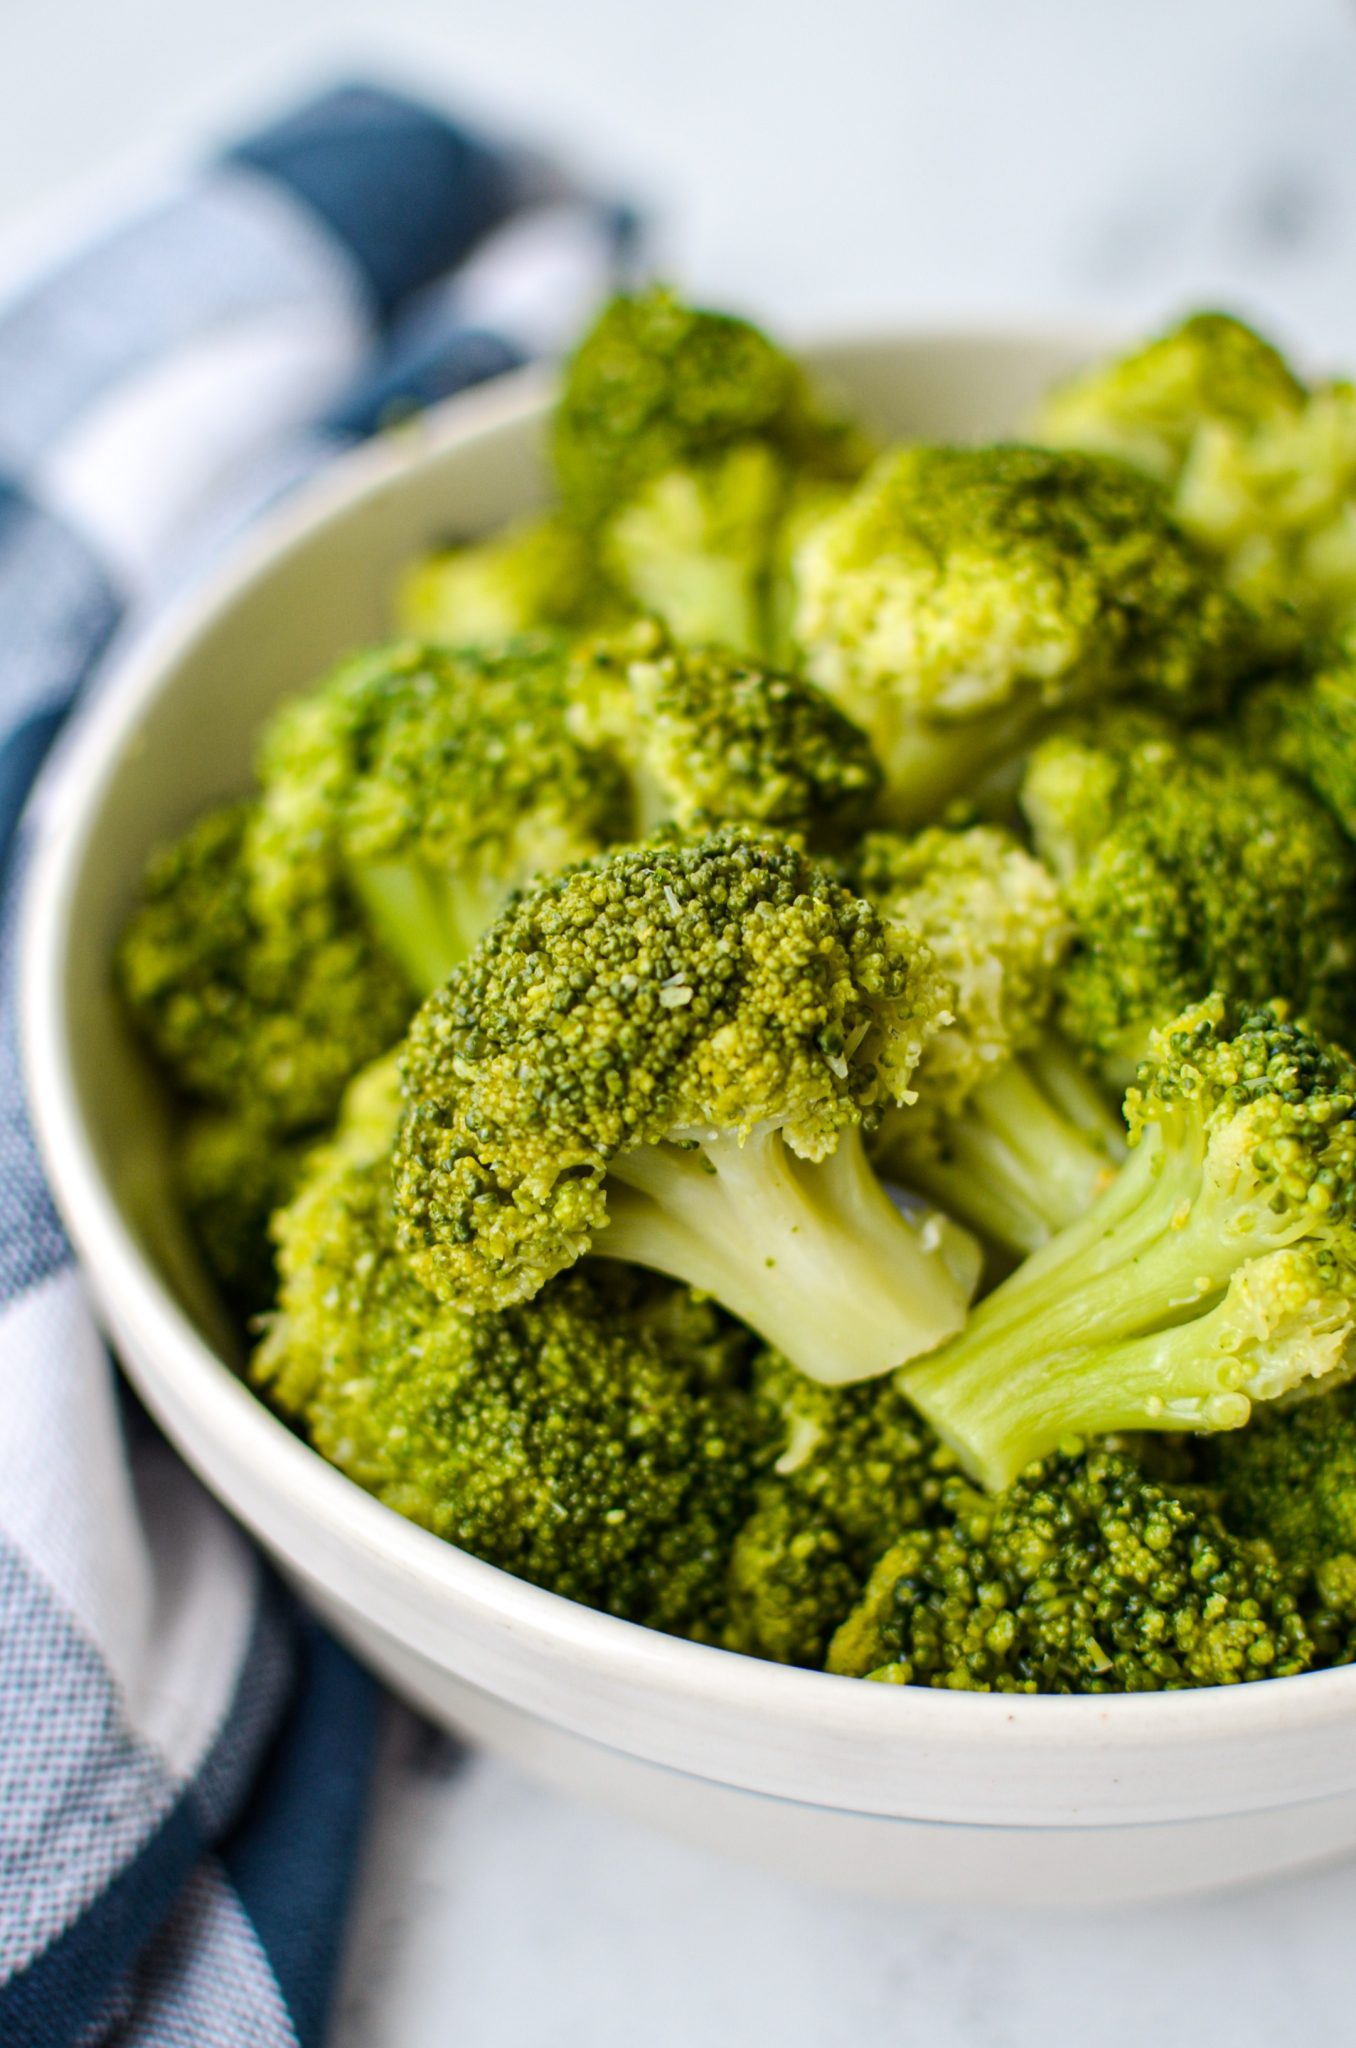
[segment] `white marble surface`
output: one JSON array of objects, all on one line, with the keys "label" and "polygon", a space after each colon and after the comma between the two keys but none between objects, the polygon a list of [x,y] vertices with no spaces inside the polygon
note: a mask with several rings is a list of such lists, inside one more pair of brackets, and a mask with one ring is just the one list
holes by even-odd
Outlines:
[{"label": "white marble surface", "polygon": [[[1356,10],[1328,0],[753,0],[381,0],[238,0],[213,8],[167,0],[8,0],[0,81],[0,227],[105,170],[231,128],[240,110],[327,73],[378,66],[521,125],[656,207],[672,271],[696,288],[796,328],[868,318],[993,310],[1112,309],[1149,321],[1190,303],[1226,301],[1252,311],[1315,359],[1356,365]],[[1217,1902],[1095,1917],[910,1911],[815,1895],[728,1867],[543,1793],[486,1759],[464,1760],[404,1727],[383,1779],[338,2029],[339,2048],[735,2048],[764,2037],[784,2048],[833,2048],[871,2036],[940,2048],[1113,2048],[1229,2039],[1232,2048],[1351,2038],[1349,1971],[1356,1865]]]}]

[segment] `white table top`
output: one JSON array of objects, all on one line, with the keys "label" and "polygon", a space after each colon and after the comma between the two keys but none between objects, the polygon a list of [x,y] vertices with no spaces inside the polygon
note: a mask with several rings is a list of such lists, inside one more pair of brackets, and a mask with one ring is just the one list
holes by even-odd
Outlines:
[{"label": "white table top", "polygon": [[[115,159],[231,131],[240,111],[327,74],[383,67],[553,144],[662,214],[665,262],[686,285],[794,330],[869,319],[997,311],[1098,310],[1152,323],[1193,304],[1225,302],[1253,314],[1318,363],[1356,366],[1356,15],[1343,0],[1102,0],[685,0],[666,9],[626,0],[238,0],[214,9],[163,0],[49,0],[10,9],[0,76],[0,226]],[[1090,1917],[893,1909],[814,1894],[730,1867],[544,1793],[483,1758],[451,1768],[448,1749],[406,1729],[382,1783],[338,2033],[343,2048],[741,2048],[756,2038],[806,2048],[877,2038],[949,2048],[1040,2048],[1077,2039],[1097,2048],[1226,2040],[1235,2048],[1350,2037],[1349,1933],[1356,1920],[1356,1864],[1231,1899]]]}]

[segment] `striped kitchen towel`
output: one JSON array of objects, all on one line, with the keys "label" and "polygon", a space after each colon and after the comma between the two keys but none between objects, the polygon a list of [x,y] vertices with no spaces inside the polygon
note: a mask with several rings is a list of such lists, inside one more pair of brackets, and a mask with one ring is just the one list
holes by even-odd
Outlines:
[{"label": "striped kitchen towel", "polygon": [[30,785],[63,720],[98,683],[102,662],[231,531],[341,446],[395,416],[561,344],[628,259],[632,223],[526,153],[492,145],[429,107],[358,84],[334,90],[278,121],[0,296],[0,1405],[0,2038],[7,2048],[63,2048],[63,2044],[306,2044],[322,2040],[374,1752],[378,1689],[282,1592],[259,1557],[122,1392],[95,1329],[40,1171],[22,1099],[15,1035],[14,930],[26,848],[22,812]]}]

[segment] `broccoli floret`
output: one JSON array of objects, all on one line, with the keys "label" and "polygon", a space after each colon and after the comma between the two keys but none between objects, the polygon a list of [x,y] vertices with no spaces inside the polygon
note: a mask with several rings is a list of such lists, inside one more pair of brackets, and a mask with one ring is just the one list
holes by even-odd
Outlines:
[{"label": "broccoli floret", "polygon": [[257,1115],[203,1110],[190,1117],[176,1138],[175,1183],[193,1237],[228,1306],[245,1322],[271,1304],[277,1279],[268,1229],[270,1216],[291,1198],[309,1144],[304,1138],[286,1138]]},{"label": "broccoli floret", "polygon": [[1254,1002],[1282,992],[1321,1032],[1345,1038],[1351,1013],[1352,919],[1356,896],[1356,857],[1333,820],[1306,790],[1228,731],[1200,730],[1183,734],[1143,713],[1120,712],[1088,727],[1052,736],[1035,750],[1020,795],[1038,850],[1056,874],[1079,936],[1064,976],[1059,1023],[1068,1036],[1098,1058],[1112,1083],[1124,1087],[1145,1050],[1151,1025],[1214,989]]},{"label": "broccoli floret", "polygon": [[250,846],[256,896],[274,917],[322,871],[356,893],[376,930],[421,992],[436,986],[467,953],[516,887],[629,834],[628,790],[619,765],[567,731],[567,643],[548,637],[518,641],[490,654],[401,642],[346,662],[318,688],[286,704],[272,719],[259,748],[260,807]]},{"label": "broccoli floret", "polygon": [[1050,711],[1134,692],[1183,713],[1218,706],[1256,654],[1254,624],[1197,549],[1167,518],[1157,488],[1113,460],[1014,446],[982,448],[909,447],[883,457],[838,513],[818,525],[802,549],[796,630],[808,674],[866,731],[886,772],[884,813],[895,824],[927,822],[997,763],[1022,749]]},{"label": "broccoli floret", "polygon": [[1146,1477],[1132,1458],[1112,1450],[1071,1451],[1034,1467],[994,1500],[953,1479],[944,1492],[948,1519],[939,1527],[911,1530],[880,1560],[859,1605],[833,1638],[827,1668],[844,1675],[962,1690],[1025,1693],[1143,1692],[1232,1683],[1303,1672],[1316,1656],[1286,1576],[1268,1545],[1231,1536],[1201,1497],[1183,1497]]},{"label": "broccoli floret", "polygon": [[282,1281],[278,1310],[253,1361],[252,1375],[330,1461],[401,1514],[487,1561],[566,1596],[654,1627],[716,1639],[724,1625],[726,1564],[733,1534],[748,1512],[762,1450],[763,1414],[747,1389],[748,1337],[716,1309],[655,1278],[599,1262],[550,1284],[532,1304],[496,1314],[464,1315],[429,1294],[394,1248],[387,1156],[396,1107],[390,1064],[357,1083],[335,1144],[313,1153],[295,1201],[275,1221]]},{"label": "broccoli floret", "polygon": [[298,899],[295,916],[261,917],[255,911],[248,850],[258,813],[249,802],[211,810],[148,861],[141,897],[117,947],[117,977],[136,1024],[183,1093],[284,1133],[306,1130],[329,1119],[350,1076],[399,1037],[415,1003],[403,973],[372,936],[351,902],[323,878]]},{"label": "broccoli floret", "polygon": [[1038,438],[1054,445],[1112,453],[1146,471],[1167,487],[1174,517],[1221,561],[1228,581],[1266,620],[1271,637],[1280,644],[1345,622],[1356,607],[1356,391],[1342,382],[1305,389],[1275,349],[1234,318],[1203,314],[1125,358],[1095,367],[1049,397],[1034,426]]},{"label": "broccoli floret", "polygon": [[522,895],[415,1019],[405,1052],[406,1111],[396,1149],[396,1193],[402,1243],[424,1283],[462,1308],[521,1302],[590,1249],[666,1272],[712,1295],[812,1377],[835,1382],[870,1377],[936,1344],[961,1325],[975,1270],[964,1256],[953,1271],[954,1230],[905,1220],[868,1166],[861,1134],[885,1102],[905,1094],[924,1044],[943,1018],[941,982],[920,943],[901,927],[885,928],[869,905],[791,842],[729,826],[696,841],[669,837],[603,857]]},{"label": "broccoli floret", "polygon": [[857,430],[821,411],[799,366],[755,328],[732,316],[687,308],[665,289],[612,300],[567,367],[554,427],[555,466],[565,513],[594,537],[605,571],[642,609],[659,615],[681,641],[718,643],[748,655],[767,654],[777,638],[772,613],[785,608],[772,589],[785,570],[784,523],[800,524],[806,486],[855,479],[868,456]]},{"label": "broccoli floret", "polygon": [[960,831],[935,826],[911,837],[885,831],[868,835],[857,852],[854,877],[888,922],[897,920],[924,938],[948,984],[952,1021],[928,1042],[915,1076],[916,1103],[886,1109],[872,1153],[890,1176],[921,1190],[1008,1253],[1027,1254],[1085,1211],[1125,1155],[1124,1126],[1047,1021],[1073,932],[1051,875],[1005,829],[983,825]]},{"label": "broccoli floret", "polygon": [[1326,650],[1310,670],[1270,680],[1248,693],[1242,704],[1242,734],[1252,756],[1278,763],[1308,785],[1336,817],[1348,839],[1356,840],[1356,639],[1350,636]]},{"label": "broccoli floret", "polygon": [[603,579],[588,535],[558,516],[552,515],[514,524],[478,542],[440,550],[418,560],[402,577],[397,594],[397,629],[417,640],[462,648],[498,649],[504,641],[545,628],[575,631],[600,630],[625,617],[625,604]]},{"label": "broccoli floret", "polygon": [[1281,1003],[1245,1011],[1214,995],[1158,1032],[1125,1105],[1132,1151],[1110,1188],[978,1305],[962,1335],[900,1376],[905,1391],[973,1475],[993,1491],[1072,1434],[1089,1437],[1129,1430],[1209,1431],[1241,1427],[1255,1402],[1332,1388],[1352,1370],[1356,1311],[1356,1064],[1287,1016]]},{"label": "broccoli floret", "polygon": [[857,1386],[830,1388],[809,1380],[775,1354],[766,1352],[754,1364],[754,1390],[768,1415],[767,1439],[778,1451],[775,1465],[758,1483],[754,1509],[735,1540],[730,1563],[730,1617],[725,1646],[772,1660],[817,1668],[822,1665],[830,1638],[855,1603],[873,1564],[901,1530],[920,1527],[938,1510],[944,1479],[956,1463],[889,1378]]},{"label": "broccoli floret", "polygon": [[1279,1410],[1263,1410],[1247,1428],[1212,1440],[1212,1480],[1219,1490],[1226,1521],[1244,1536],[1266,1538],[1294,1579],[1305,1620],[1323,1663],[1356,1662],[1356,1389],[1340,1388],[1328,1395]]},{"label": "broccoli floret", "polygon": [[880,785],[880,772],[865,737],[818,691],[793,676],[752,666],[727,650],[677,648],[657,625],[645,621],[623,636],[596,642],[584,650],[575,668],[571,728],[593,746],[612,746],[626,762],[634,790],[633,816],[637,838],[669,819],[688,829],[725,820],[802,830],[821,839],[835,839],[861,825]]}]

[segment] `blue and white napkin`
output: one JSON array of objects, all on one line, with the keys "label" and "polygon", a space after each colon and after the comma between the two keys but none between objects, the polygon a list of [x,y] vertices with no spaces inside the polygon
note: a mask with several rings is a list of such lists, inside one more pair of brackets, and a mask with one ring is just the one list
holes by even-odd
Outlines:
[{"label": "blue and white napkin", "polygon": [[289,1600],[250,1545],[161,1440],[120,1386],[94,1326],[37,1161],[22,1096],[15,1032],[14,925],[24,866],[23,802],[46,751],[106,658],[227,533],[342,446],[394,417],[563,343],[628,258],[632,224],[625,211],[592,202],[534,157],[489,143],[439,113],[393,93],[361,85],[332,91],[235,147],[0,301],[0,1400],[0,2043],[9,2048],[117,2042],[131,2048],[305,2048],[322,2040],[373,1760],[380,1699],[374,1683]]}]

